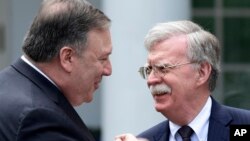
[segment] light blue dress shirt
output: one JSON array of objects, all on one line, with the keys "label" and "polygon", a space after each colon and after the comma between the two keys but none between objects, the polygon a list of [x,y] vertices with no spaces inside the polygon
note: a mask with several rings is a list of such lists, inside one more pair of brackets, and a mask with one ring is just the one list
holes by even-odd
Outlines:
[{"label": "light blue dress shirt", "polygon": [[[189,126],[194,130],[194,134],[192,134],[191,139],[193,141],[207,141],[208,132],[209,120],[210,115],[211,111],[212,103],[211,97],[209,97],[206,103],[200,112],[191,123],[188,124],[188,126]],[[182,141],[181,137],[177,131],[179,130],[180,126],[170,121],[169,124],[171,135],[170,133],[169,141]]]}]

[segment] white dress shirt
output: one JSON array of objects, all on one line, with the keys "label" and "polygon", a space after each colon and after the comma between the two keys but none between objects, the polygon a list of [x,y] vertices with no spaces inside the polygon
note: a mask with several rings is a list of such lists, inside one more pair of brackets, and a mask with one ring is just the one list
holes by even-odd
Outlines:
[{"label": "white dress shirt", "polygon": [[50,78],[39,69],[33,64],[23,55],[22,54],[21,59],[33,68],[42,75],[46,78],[53,84],[56,86],[57,86]]},{"label": "white dress shirt", "polygon": [[[193,135],[192,133],[191,140],[194,141],[207,141],[208,132],[209,120],[210,115],[211,111],[212,103],[211,97],[209,97],[206,103],[200,112],[191,123],[188,124],[194,131]],[[181,128],[179,125],[172,123],[174,122],[169,121],[169,125],[171,134],[170,133],[169,141],[182,141],[181,137],[177,131]]]}]

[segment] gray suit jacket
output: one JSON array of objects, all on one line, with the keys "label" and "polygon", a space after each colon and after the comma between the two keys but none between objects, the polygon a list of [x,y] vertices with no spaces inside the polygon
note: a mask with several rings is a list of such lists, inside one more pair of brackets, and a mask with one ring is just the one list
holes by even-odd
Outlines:
[{"label": "gray suit jacket", "polygon": [[18,61],[0,72],[0,141],[94,141],[93,137],[83,122],[74,109],[56,86],[55,86],[43,76],[23,61],[20,58]]},{"label": "gray suit jacket", "polygon": [[[212,98],[212,106],[211,113],[209,121],[208,137],[207,141],[229,141],[230,133],[229,135],[230,131],[229,126],[235,124],[250,124],[250,111],[241,109],[234,108],[226,106],[221,105],[218,103]],[[150,141],[169,141],[170,130],[169,127],[169,122],[167,121],[163,121],[163,122],[149,129],[138,135],[138,137],[141,137],[146,138]]]}]

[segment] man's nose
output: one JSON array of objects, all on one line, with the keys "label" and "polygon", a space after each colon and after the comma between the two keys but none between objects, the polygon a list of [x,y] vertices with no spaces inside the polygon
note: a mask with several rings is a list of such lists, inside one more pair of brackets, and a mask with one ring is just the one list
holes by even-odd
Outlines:
[{"label": "man's nose", "polygon": [[112,73],[112,66],[110,61],[109,61],[105,64],[103,72],[103,75],[108,76],[110,76]]}]

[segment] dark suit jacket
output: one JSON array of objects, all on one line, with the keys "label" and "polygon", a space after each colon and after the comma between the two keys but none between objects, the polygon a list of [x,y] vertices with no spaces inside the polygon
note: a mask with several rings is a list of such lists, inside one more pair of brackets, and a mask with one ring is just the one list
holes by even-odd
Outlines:
[{"label": "dark suit jacket", "polygon": [[[209,121],[208,137],[207,141],[229,141],[230,133],[229,125],[238,124],[250,124],[250,111],[246,110],[239,109],[221,105],[218,103],[212,98],[212,106],[211,113]],[[169,123],[168,121],[164,121],[138,135],[138,137],[141,137],[146,138],[150,141],[169,141],[170,130],[169,127]]]},{"label": "dark suit jacket", "polygon": [[23,61],[20,58],[17,62],[0,72],[0,137],[0,141],[94,141],[93,137],[87,128],[74,109],[66,99],[59,89],[55,86],[43,76]]}]

